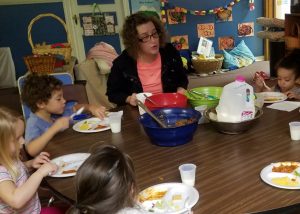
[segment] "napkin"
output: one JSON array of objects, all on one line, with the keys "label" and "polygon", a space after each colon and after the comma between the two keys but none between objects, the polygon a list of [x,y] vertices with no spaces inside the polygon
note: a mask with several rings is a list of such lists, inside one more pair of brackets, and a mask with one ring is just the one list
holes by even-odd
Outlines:
[{"label": "napkin", "polygon": [[284,111],[285,111],[289,112],[294,110],[300,107],[300,102],[288,101],[282,101],[284,102],[280,102],[274,103],[266,107],[268,108]]}]

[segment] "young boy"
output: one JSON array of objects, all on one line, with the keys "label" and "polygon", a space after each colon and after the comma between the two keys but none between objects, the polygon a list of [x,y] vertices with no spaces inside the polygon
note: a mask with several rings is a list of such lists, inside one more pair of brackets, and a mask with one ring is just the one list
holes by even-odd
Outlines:
[{"label": "young boy", "polygon": [[[92,113],[93,115],[102,119],[105,115],[105,107],[86,104],[76,104],[73,106],[66,106],[66,101],[63,96],[62,85],[61,81],[50,75],[41,75],[31,74],[26,77],[22,90],[21,99],[31,109],[31,113],[26,123],[25,139],[27,152],[34,157],[38,155],[45,147],[55,134],[69,127],[70,115],[75,111],[82,107]],[[57,119],[53,118],[56,115],[62,116]]]}]

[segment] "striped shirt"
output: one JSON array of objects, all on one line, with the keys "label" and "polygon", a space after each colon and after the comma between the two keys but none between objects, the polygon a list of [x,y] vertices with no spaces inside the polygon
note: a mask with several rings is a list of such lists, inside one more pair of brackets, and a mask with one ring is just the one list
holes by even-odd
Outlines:
[{"label": "striped shirt", "polygon": [[[15,213],[22,214],[39,214],[41,210],[40,200],[39,202],[38,194],[36,193],[21,209],[17,210],[16,210],[12,208],[6,204],[0,199],[0,214],[11,214]],[[22,186],[27,180],[29,176],[29,174],[25,165],[20,161],[17,164],[19,171],[19,175],[17,178],[15,185],[18,187]],[[14,182],[12,176],[11,176],[6,168],[0,165],[0,182],[6,181],[10,181]]]}]

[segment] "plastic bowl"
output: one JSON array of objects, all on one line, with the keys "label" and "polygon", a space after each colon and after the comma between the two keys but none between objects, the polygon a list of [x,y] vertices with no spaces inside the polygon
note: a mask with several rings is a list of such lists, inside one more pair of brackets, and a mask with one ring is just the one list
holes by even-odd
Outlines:
[{"label": "plastic bowl", "polygon": [[235,123],[227,122],[221,122],[212,117],[212,113],[216,118],[217,114],[215,108],[209,108],[211,109],[207,109],[204,113],[204,116],[207,118],[216,130],[222,133],[229,134],[239,134],[244,132],[248,130],[254,126],[256,124],[263,113],[262,109],[256,108],[256,112],[257,111],[255,116],[253,119]]},{"label": "plastic bowl", "polygon": [[198,107],[196,106],[206,105],[208,108],[215,107],[218,105],[219,101],[219,99],[222,93],[223,87],[197,87],[199,88],[190,89],[197,92],[200,92],[204,94],[216,97],[218,99],[210,99],[206,98],[203,96],[192,93],[187,91],[186,94],[187,97],[189,102],[192,107]]},{"label": "plastic bowl", "polygon": [[150,99],[154,101],[157,105],[154,104],[150,101],[146,99],[145,102],[146,107],[148,107],[150,111],[163,108],[174,108],[178,107],[179,108],[183,108],[187,107],[187,98],[186,96],[179,93],[158,93],[160,94],[155,94],[149,97]]},{"label": "plastic bowl", "polygon": [[[183,108],[163,108],[165,109],[155,110],[152,112],[163,120],[166,124],[166,125],[171,127],[165,128],[160,127],[150,116],[146,113],[140,116],[140,121],[146,133],[149,137],[152,143],[159,146],[171,147],[180,145],[185,144],[192,140],[194,134],[196,130],[198,125],[198,121],[201,117],[201,113],[193,109]],[[180,126],[175,127],[175,123],[183,119],[193,119],[193,122]]]}]

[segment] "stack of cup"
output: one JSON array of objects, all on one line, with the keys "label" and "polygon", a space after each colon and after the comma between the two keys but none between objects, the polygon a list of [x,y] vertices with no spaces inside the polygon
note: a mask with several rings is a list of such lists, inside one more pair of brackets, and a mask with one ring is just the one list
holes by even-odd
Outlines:
[{"label": "stack of cup", "polygon": [[[136,96],[137,99],[143,103],[145,103],[146,96],[149,97],[153,94],[152,93],[144,92],[140,93],[139,92]],[[144,114],[145,112],[140,106],[138,107],[140,115]]]}]

